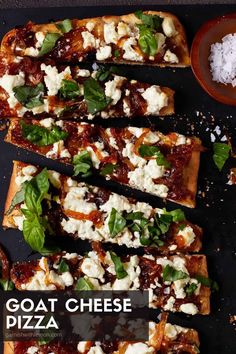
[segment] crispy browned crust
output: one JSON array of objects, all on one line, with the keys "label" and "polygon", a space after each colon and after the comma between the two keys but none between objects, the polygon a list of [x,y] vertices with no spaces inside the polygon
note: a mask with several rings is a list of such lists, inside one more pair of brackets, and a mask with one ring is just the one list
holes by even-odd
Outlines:
[{"label": "crispy browned crust", "polygon": [[[185,30],[177,17],[171,13],[166,12],[154,11],[143,11],[147,14],[157,15],[163,17],[167,16],[172,18],[173,22],[178,33],[175,37],[176,44],[180,46],[182,50],[182,61],[176,64],[172,64],[168,63],[164,64],[153,63],[145,63],[146,65],[159,66],[164,67],[168,66],[177,67],[185,67],[190,66],[190,59]],[[116,24],[122,21],[128,24],[134,24],[139,22],[138,18],[137,18],[133,12],[129,14],[120,16],[107,16],[77,20],[79,19],[72,20],[74,28],[78,28],[85,25],[89,22],[96,24],[98,34],[102,35],[103,31],[103,27],[105,23],[115,22]],[[15,56],[14,47],[16,41],[17,29],[11,29],[3,38],[1,44],[1,51]],[[49,24],[34,24],[31,31],[38,32],[36,31],[49,32],[60,32],[56,26],[57,22]],[[120,64],[143,65],[144,63],[138,62],[128,61],[118,59],[115,63]],[[8,43],[13,43],[12,48]],[[76,46],[74,50],[77,50]]]},{"label": "crispy browned crust", "polygon": [[19,170],[21,167],[22,166],[20,162],[16,161],[13,161],[13,169],[10,181],[8,192],[5,204],[4,211],[4,215],[2,224],[4,228],[9,228],[13,226],[14,224],[13,220],[13,216],[19,215],[19,211],[16,209],[13,210],[12,213],[8,214],[7,213],[10,207],[11,203],[12,200],[16,193],[19,189],[16,183],[15,184],[15,179]]},{"label": "crispy browned crust", "polygon": [[3,348],[3,354],[14,354],[14,342],[7,341],[7,343],[5,340]]}]

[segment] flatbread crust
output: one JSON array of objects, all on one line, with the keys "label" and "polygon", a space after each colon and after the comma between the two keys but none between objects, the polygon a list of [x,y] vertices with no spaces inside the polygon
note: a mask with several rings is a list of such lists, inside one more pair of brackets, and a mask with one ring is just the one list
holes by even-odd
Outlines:
[{"label": "flatbread crust", "polygon": [[[198,138],[194,137],[194,141],[199,148],[193,150],[189,163],[184,167],[183,172],[183,184],[190,193],[191,194],[184,199],[175,200],[170,198],[166,199],[184,206],[191,208],[195,208],[196,204],[196,200],[195,199],[197,191],[197,185],[198,175],[200,163],[200,154],[202,149],[201,140]],[[14,136],[14,131],[19,125],[19,121],[17,118],[13,118],[10,123],[7,135],[6,134],[5,141],[21,148],[22,147],[30,151],[36,152],[45,157],[45,152],[41,149],[36,147],[36,149],[32,149],[30,145],[26,146],[22,145],[15,141]],[[61,161],[64,163],[71,163],[64,160]],[[129,185],[129,184],[126,185],[132,188],[136,188]]]},{"label": "flatbread crust", "polygon": [[5,341],[4,340],[3,350],[3,354],[14,354],[14,342],[10,341],[12,342],[8,341],[7,342]]},{"label": "flatbread crust", "polygon": [[[174,24],[177,33],[174,37],[174,41],[179,50],[181,58],[178,63],[165,63],[145,62],[145,65],[159,66],[164,67],[168,66],[177,67],[186,67],[190,66],[190,60],[189,53],[185,31],[182,25],[177,17],[171,13],[159,11],[144,11],[145,14],[156,15],[162,17],[170,17]],[[105,16],[93,18],[81,19],[82,20],[76,19],[72,20],[74,30],[84,26],[89,22],[95,24],[96,34],[98,34],[98,38],[103,37],[103,28],[104,24],[113,22],[117,24],[122,21],[128,24],[136,24],[142,22],[135,16],[134,12],[129,14],[120,16]],[[1,51],[10,54],[17,55],[24,55],[24,51],[15,51],[17,44],[17,36],[19,29],[11,29],[3,38],[1,44]],[[45,33],[49,32],[56,33],[60,33],[60,32],[56,25],[61,21],[49,24],[33,24],[31,29],[34,33],[40,31]],[[83,44],[81,39],[79,36],[74,39],[72,49],[68,49],[68,60],[70,60],[74,53],[83,50]],[[143,62],[137,62],[121,59],[117,59],[112,61],[108,59],[106,62],[111,62],[119,64],[143,65]],[[19,42],[18,47],[19,49]]]}]

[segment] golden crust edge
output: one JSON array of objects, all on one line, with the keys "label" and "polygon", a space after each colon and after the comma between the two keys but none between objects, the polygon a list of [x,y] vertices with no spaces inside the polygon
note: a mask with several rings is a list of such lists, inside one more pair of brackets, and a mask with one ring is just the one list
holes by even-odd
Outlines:
[{"label": "golden crust edge", "polygon": [[3,354],[14,354],[14,342],[12,341],[4,341],[3,352]]}]

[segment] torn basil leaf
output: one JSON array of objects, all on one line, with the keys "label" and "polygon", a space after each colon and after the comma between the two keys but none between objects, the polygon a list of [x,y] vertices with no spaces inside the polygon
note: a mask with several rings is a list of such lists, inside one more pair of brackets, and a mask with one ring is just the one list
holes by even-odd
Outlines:
[{"label": "torn basil leaf", "polygon": [[82,277],[80,277],[75,286],[75,290],[82,291],[84,291],[93,290],[94,288],[90,281],[89,280]]},{"label": "torn basil leaf", "polygon": [[93,164],[89,153],[86,150],[77,155],[76,154],[73,158],[74,172],[74,176],[78,176],[79,175],[84,178],[85,178],[91,175],[92,174],[92,170]]},{"label": "torn basil leaf", "polygon": [[138,41],[140,47],[143,53],[150,56],[155,56],[158,50],[158,47],[157,40],[154,33],[153,34],[153,30],[144,26],[140,25],[139,28],[139,33],[140,33]]},{"label": "torn basil leaf", "polygon": [[21,211],[25,217],[25,219],[23,222],[23,233],[25,241],[30,245],[32,249],[39,252],[43,249],[45,241],[46,221],[42,216],[42,201],[45,197],[48,192],[49,188],[48,172],[46,168],[37,175],[30,180],[27,184],[25,189],[24,200],[27,209],[21,209]]},{"label": "torn basil leaf", "polygon": [[177,280],[184,279],[188,277],[188,274],[180,270],[177,270],[171,266],[167,264],[164,268],[163,273],[163,280],[166,281],[172,282]]},{"label": "torn basil leaf", "polygon": [[101,169],[100,174],[103,176],[110,175],[114,173],[118,166],[117,164],[107,163],[109,164],[107,164]]},{"label": "torn basil leaf", "polygon": [[120,69],[114,66],[112,66],[109,68],[103,67],[105,66],[100,66],[98,70],[96,75],[96,79],[101,82],[106,81],[112,74],[121,75]]},{"label": "torn basil leaf", "polygon": [[122,262],[120,257],[115,254],[114,252],[110,251],[110,255],[112,260],[114,264],[117,277],[117,279],[121,279],[125,278],[128,274],[124,268],[124,266]]},{"label": "torn basil leaf", "polygon": [[56,26],[63,34],[66,33],[70,32],[73,28],[72,23],[70,19],[66,19],[56,24]]},{"label": "torn basil leaf", "polygon": [[213,146],[213,153],[214,151],[213,158],[214,162],[217,167],[218,167],[219,171],[221,171],[226,161],[229,157],[229,154],[231,149],[229,145],[224,143],[214,143]]},{"label": "torn basil leaf", "polygon": [[62,81],[62,85],[59,91],[60,94],[62,98],[67,99],[74,99],[79,96],[81,95],[79,86],[76,81],[67,80],[63,79]]},{"label": "torn basil leaf", "polygon": [[[176,222],[180,222],[186,220],[186,218],[184,212],[180,209],[176,209],[174,210],[173,210],[169,212],[168,212],[172,217],[173,222],[178,223]],[[185,225],[184,226],[185,228]]]},{"label": "torn basil leaf", "polygon": [[68,272],[70,269],[68,265],[65,261],[64,259],[61,259],[60,263],[58,265],[58,272],[61,273]]},{"label": "torn basil leaf", "polygon": [[135,16],[143,22],[141,23],[147,27],[151,28],[155,30],[158,30],[160,27],[164,19],[157,15],[146,14],[141,10],[139,10],[135,12]]},{"label": "torn basil leaf", "polygon": [[4,290],[5,291],[10,291],[14,289],[14,284],[11,280],[7,279],[0,279],[0,289]]},{"label": "torn basil leaf", "polygon": [[68,133],[57,126],[56,125],[51,128],[53,129],[48,129],[42,126],[38,125],[28,124],[26,123],[22,120],[20,123],[23,137],[27,140],[38,146],[46,146],[51,145],[61,140],[65,140],[68,136]]},{"label": "torn basil leaf", "polygon": [[25,191],[27,183],[27,181],[25,182],[21,185],[21,189],[16,193],[11,202],[10,208],[8,210],[6,214],[7,215],[11,214],[11,213],[15,207],[17,205],[23,202],[24,200]]},{"label": "torn basil leaf", "polygon": [[57,33],[47,33],[42,44],[42,46],[40,50],[38,55],[39,57],[43,56],[52,50],[55,46],[57,41],[61,36],[61,34]]},{"label": "torn basil leaf", "polygon": [[171,166],[170,162],[167,160],[161,152],[159,147],[155,146],[145,145],[147,144],[141,144],[138,151],[141,157],[149,157],[156,156],[156,161],[158,165],[163,166],[167,168],[170,168]]},{"label": "torn basil leaf", "polygon": [[210,288],[214,291],[218,291],[219,290],[219,286],[218,286],[217,282],[216,282],[213,280],[202,275],[195,275],[194,278],[200,283],[205,286]]},{"label": "torn basil leaf", "polygon": [[111,101],[111,98],[107,97],[106,96],[104,91],[97,81],[92,78],[90,78],[84,81],[84,97],[87,104],[88,110],[89,113],[94,114],[104,109],[108,106]]},{"label": "torn basil leaf", "polygon": [[165,158],[163,154],[160,151],[156,153],[156,159],[157,165],[162,166],[163,166],[168,169],[171,167],[171,163]]},{"label": "torn basil leaf", "polygon": [[193,283],[190,284],[189,283],[185,289],[186,294],[189,296],[193,295],[197,288],[198,287],[197,284]]},{"label": "torn basil leaf", "polygon": [[40,83],[34,87],[29,85],[19,86],[14,87],[13,90],[15,97],[23,106],[29,109],[39,106],[43,104],[44,86],[42,83]]},{"label": "torn basil leaf", "polygon": [[122,231],[126,226],[126,221],[124,217],[114,208],[112,208],[112,209],[108,223],[110,233],[112,238],[113,238]]}]

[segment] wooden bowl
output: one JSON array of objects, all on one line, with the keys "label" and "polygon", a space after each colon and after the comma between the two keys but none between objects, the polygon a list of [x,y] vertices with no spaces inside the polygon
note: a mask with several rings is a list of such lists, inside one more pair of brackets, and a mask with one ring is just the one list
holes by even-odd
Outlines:
[{"label": "wooden bowl", "polygon": [[193,72],[195,76],[204,90],[212,97],[216,100],[222,103],[236,106],[236,87],[234,87],[230,84],[225,85],[212,80],[212,75],[210,71],[209,57],[211,44],[217,42],[221,42],[222,38],[228,34],[232,33],[236,33],[236,13],[232,13],[224,16],[218,17],[207,22],[203,25],[197,33],[193,41],[191,51],[191,64]]}]

